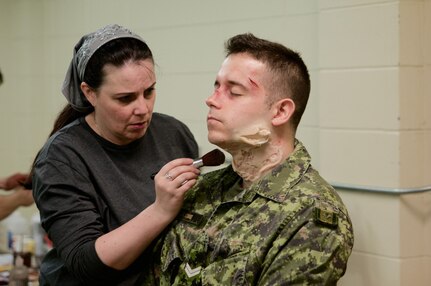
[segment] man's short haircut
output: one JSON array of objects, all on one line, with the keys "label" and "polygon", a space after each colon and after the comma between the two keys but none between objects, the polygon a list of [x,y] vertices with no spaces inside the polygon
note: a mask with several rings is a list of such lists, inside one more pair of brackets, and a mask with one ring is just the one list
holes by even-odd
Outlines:
[{"label": "man's short haircut", "polygon": [[295,110],[290,122],[296,131],[298,125],[305,110],[309,96],[310,90],[310,79],[308,70],[299,53],[292,50],[281,44],[258,38],[250,33],[236,35],[230,39],[225,43],[226,57],[233,54],[245,53],[262,62],[266,65],[269,71],[273,74],[267,87],[270,94],[268,101],[271,104],[283,98],[291,98],[295,104]]}]

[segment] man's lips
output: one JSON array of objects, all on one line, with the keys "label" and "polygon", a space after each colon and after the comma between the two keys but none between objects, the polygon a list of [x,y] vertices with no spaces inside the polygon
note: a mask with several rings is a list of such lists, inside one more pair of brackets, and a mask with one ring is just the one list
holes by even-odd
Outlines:
[{"label": "man's lips", "polygon": [[222,122],[220,120],[210,115],[210,116],[207,117],[207,122],[214,121]]}]

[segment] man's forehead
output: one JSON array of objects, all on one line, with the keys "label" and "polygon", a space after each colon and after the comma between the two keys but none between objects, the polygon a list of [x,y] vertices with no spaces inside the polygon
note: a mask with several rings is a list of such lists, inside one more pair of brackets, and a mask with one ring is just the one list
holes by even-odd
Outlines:
[{"label": "man's forehead", "polygon": [[217,81],[224,81],[231,85],[241,85],[245,86],[250,85],[253,87],[261,87],[262,78],[265,72],[265,68],[264,64],[248,55],[238,54],[234,54],[236,55],[231,55],[225,59],[217,75]]}]

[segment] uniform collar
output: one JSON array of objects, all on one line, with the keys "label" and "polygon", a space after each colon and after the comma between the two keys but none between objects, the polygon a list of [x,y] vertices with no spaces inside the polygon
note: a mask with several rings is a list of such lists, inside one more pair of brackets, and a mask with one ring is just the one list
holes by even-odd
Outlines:
[{"label": "uniform collar", "polygon": [[[215,204],[234,202],[240,202],[244,203],[251,202],[257,195],[280,203],[286,200],[289,190],[299,182],[311,165],[311,158],[304,146],[299,140],[295,140],[295,146],[293,151],[286,160],[276,167],[262,178],[246,189],[241,190],[238,186],[242,178],[233,170],[231,164],[223,169],[212,172],[212,176],[218,181],[202,179],[197,185],[201,184],[201,189],[210,190],[211,201]],[[189,203],[193,204],[195,192],[189,191],[186,196]],[[221,180],[218,178],[224,178]]]},{"label": "uniform collar", "polygon": [[244,197],[252,197],[253,193],[278,202],[283,202],[287,197],[289,190],[299,182],[311,165],[311,158],[308,152],[304,146],[299,140],[295,139],[295,147],[293,151],[285,161],[267,174],[261,179],[249,187]]}]

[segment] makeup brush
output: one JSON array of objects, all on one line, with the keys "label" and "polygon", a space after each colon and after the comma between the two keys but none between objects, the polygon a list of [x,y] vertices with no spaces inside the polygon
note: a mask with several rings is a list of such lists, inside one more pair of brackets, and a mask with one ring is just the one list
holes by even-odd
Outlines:
[{"label": "makeup brush", "polygon": [[[200,168],[204,166],[217,166],[223,164],[225,160],[225,156],[223,152],[218,149],[215,149],[207,153],[200,158],[193,161],[192,165],[196,167],[196,168]],[[154,179],[155,175],[158,173],[156,172],[151,175],[151,179]]]},{"label": "makeup brush", "polygon": [[192,163],[192,165],[196,167],[197,168],[199,168],[203,166],[217,166],[223,164],[225,160],[225,156],[223,152],[218,149],[214,149]]}]

